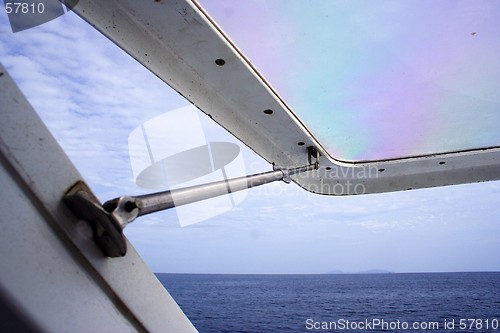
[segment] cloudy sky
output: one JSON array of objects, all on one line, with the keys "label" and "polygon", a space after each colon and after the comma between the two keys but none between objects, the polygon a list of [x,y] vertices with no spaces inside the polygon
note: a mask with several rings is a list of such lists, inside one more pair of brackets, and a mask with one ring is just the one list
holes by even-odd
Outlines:
[{"label": "cloudy sky", "polygon": [[[276,183],[248,190],[245,199],[233,209],[202,222],[185,227],[180,226],[180,219],[174,210],[140,218],[126,228],[125,233],[154,272],[221,273],[321,273],[336,270],[352,272],[374,269],[384,269],[397,272],[458,271],[485,271],[500,270],[500,181],[386,194],[339,198],[314,195],[303,191],[293,184]],[[128,138],[133,131],[153,118],[189,105],[184,99],[74,14],[69,13],[41,26],[13,34],[4,10],[0,14],[0,59],[102,202],[124,194],[138,194],[150,191],[136,185],[131,165]],[[238,170],[240,174],[272,170],[270,165],[213,123],[204,114],[198,114],[199,122],[176,120],[175,126],[184,130],[187,141],[190,134],[202,128],[207,141],[227,141],[239,144],[245,168]]]}]

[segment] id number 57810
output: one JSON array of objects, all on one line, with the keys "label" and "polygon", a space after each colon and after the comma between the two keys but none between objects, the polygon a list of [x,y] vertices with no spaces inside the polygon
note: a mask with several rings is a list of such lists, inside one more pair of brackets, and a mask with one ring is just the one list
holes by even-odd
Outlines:
[{"label": "id number 57810", "polygon": [[27,14],[31,13],[35,14],[38,13],[40,14],[44,12],[45,8],[44,4],[42,2],[38,3],[16,2],[5,2],[5,6],[7,14],[12,14],[10,13],[19,14]]},{"label": "id number 57810", "polygon": [[459,325],[460,330],[465,330],[463,329],[472,330],[477,330],[490,329],[497,330],[499,327],[499,321],[496,317],[492,319],[460,319],[460,327]]}]

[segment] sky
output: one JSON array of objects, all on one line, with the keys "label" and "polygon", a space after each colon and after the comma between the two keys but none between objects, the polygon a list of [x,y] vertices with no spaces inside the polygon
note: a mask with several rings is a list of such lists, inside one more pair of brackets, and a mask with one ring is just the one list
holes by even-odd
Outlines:
[{"label": "sky", "polygon": [[[125,234],[154,272],[191,273],[270,273],[296,274],[321,273],[338,270],[349,272],[383,269],[395,272],[500,271],[500,204],[500,181],[391,193],[350,197],[330,197],[311,194],[293,184],[275,183],[248,190],[242,199],[232,203],[231,208],[204,221],[182,227],[182,219],[175,209],[142,217],[126,227]],[[100,200],[105,201],[121,195],[146,193],[152,190],[136,186],[129,145],[129,135],[152,120],[174,110],[189,107],[189,103],[112,43],[71,12],[40,26],[13,34],[3,8],[0,12],[0,59]],[[237,158],[243,160],[243,166],[236,169],[235,176],[272,170],[271,166],[200,112],[196,122],[177,117],[173,126],[185,133],[188,142],[191,133],[202,133],[202,140],[231,142],[241,147]],[[215,207],[204,205],[207,210]]]}]

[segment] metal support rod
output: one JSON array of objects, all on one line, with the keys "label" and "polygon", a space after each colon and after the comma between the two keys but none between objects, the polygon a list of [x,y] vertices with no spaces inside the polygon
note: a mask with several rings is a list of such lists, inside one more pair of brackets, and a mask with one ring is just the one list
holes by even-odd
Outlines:
[{"label": "metal support rod", "polygon": [[[289,181],[289,177],[295,174],[312,170],[317,168],[316,164],[309,165],[292,169],[280,169],[263,173],[246,176],[220,181],[178,189],[137,196],[127,197],[128,201],[123,207],[127,210],[131,211],[137,208],[138,212],[137,216],[141,216],[175,207],[238,191],[276,181],[282,180]],[[117,204],[120,198],[116,198],[107,202],[103,205],[106,210],[111,211]]]},{"label": "metal support rod", "polygon": [[291,175],[316,169],[319,167],[318,154],[316,154],[316,162],[305,166],[292,169],[277,169],[273,171],[247,176],[179,189],[138,196],[122,196],[109,201],[102,206],[84,182],[78,182],[70,188],[64,197],[64,201],[77,217],[86,221],[92,226],[94,240],[106,256],[113,257],[120,257],[126,254],[127,243],[123,234],[123,230],[128,223],[134,221],[137,217],[155,212],[230,193],[280,180],[289,183]]}]

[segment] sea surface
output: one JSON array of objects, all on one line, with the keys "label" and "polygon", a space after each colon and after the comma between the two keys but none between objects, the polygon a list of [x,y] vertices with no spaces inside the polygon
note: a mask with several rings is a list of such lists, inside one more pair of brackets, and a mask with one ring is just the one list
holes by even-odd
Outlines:
[{"label": "sea surface", "polygon": [[313,275],[216,275],[194,274],[157,274],[158,278],[201,333],[222,332],[411,332],[500,332],[500,272],[494,273],[432,273],[398,274],[335,274]]}]

